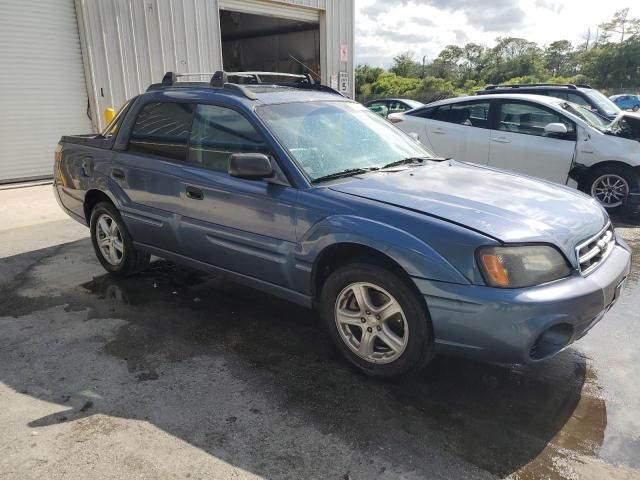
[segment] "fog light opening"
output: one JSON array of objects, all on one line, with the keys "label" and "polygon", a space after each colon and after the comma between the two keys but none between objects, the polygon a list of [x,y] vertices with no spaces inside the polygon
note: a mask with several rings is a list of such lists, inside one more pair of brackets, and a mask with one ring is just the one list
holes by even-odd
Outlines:
[{"label": "fog light opening", "polygon": [[530,350],[530,358],[536,361],[545,359],[554,355],[564,348],[570,341],[573,334],[573,327],[568,324],[557,324],[544,331],[537,339],[532,346]]}]

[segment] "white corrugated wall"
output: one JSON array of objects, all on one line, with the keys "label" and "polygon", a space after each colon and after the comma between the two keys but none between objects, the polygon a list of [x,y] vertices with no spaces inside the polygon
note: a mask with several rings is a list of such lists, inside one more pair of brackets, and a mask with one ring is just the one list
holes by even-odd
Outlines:
[{"label": "white corrugated wall", "polygon": [[64,134],[77,134],[91,132],[91,124],[87,116],[87,97],[76,17],[73,0],[2,0],[0,16],[0,129],[0,182],[52,176],[54,150],[59,139]]},{"label": "white corrugated wall", "polygon": [[103,111],[107,107],[119,108],[128,99],[142,92],[152,83],[158,83],[166,71],[187,72],[212,72],[220,69],[222,64],[220,44],[217,0],[149,0],[133,2],[129,0],[76,0],[81,23],[85,61],[88,72],[88,88],[97,126],[104,127]]},{"label": "white corrugated wall", "polygon": [[[118,108],[129,98],[144,91],[150,84],[159,82],[166,71],[187,72],[213,72],[222,68],[219,10],[221,5],[225,8],[251,9],[251,13],[275,15],[284,7],[292,10],[289,16],[320,19],[323,82],[329,84],[332,75],[347,71],[350,79],[349,92],[353,96],[353,44],[354,0],[146,0],[133,2],[129,0],[76,0],[86,68],[88,89],[96,128],[104,127],[103,111],[108,107]],[[340,62],[340,45],[348,45],[348,62]]]}]

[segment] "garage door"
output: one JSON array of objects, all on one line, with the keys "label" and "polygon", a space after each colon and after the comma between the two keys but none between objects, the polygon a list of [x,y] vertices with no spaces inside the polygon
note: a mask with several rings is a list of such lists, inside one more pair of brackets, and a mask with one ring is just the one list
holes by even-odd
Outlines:
[{"label": "garage door", "polygon": [[301,7],[296,5],[258,0],[219,0],[219,9],[266,16],[272,16],[280,18],[310,22],[319,22],[319,10],[306,7]]},{"label": "garage door", "polygon": [[61,135],[92,132],[91,122],[87,116],[87,97],[78,30],[73,0],[2,0],[0,22],[0,183],[29,179],[51,177],[54,149]]}]

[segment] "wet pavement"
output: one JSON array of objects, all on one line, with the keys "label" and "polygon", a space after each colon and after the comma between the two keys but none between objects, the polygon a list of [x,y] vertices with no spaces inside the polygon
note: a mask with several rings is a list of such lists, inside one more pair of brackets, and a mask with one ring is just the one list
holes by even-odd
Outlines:
[{"label": "wet pavement", "polygon": [[419,376],[391,383],[370,379],[355,372],[340,357],[312,312],[212,276],[157,260],[146,272],[124,280],[105,274],[95,258],[88,239],[0,259],[0,474],[0,478],[181,478],[324,478],[347,479],[395,478],[640,479],[640,261],[640,229],[623,224],[619,230],[636,252],[627,290],[606,317],[585,338],[550,361],[534,366],[500,367],[440,356]]}]

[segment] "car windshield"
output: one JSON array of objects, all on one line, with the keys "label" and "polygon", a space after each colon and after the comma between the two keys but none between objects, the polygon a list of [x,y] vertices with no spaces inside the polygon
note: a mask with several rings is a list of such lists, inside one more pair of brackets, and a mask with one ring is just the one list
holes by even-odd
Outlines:
[{"label": "car windshield", "polygon": [[412,138],[365,107],[355,102],[329,101],[280,104],[260,107],[256,111],[279,141],[288,151],[312,182],[333,175],[359,173],[363,171],[379,169],[394,162],[399,162],[406,159],[435,157],[432,153]]},{"label": "car windshield", "polygon": [[591,126],[601,131],[604,131],[610,128],[611,122],[600,116],[589,109],[579,105],[570,103],[564,103],[562,106],[566,111],[576,116],[586,122]]},{"label": "car windshield", "polygon": [[597,105],[599,109],[607,115],[612,116],[617,115],[620,111],[619,107],[615,104],[603,94],[596,90],[584,90],[584,93]]}]

